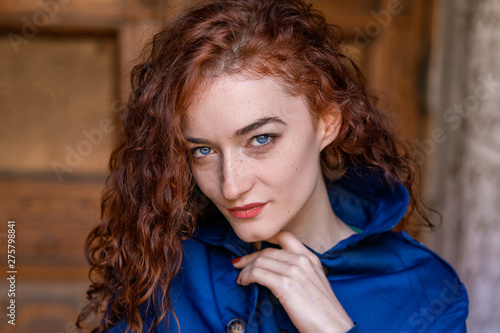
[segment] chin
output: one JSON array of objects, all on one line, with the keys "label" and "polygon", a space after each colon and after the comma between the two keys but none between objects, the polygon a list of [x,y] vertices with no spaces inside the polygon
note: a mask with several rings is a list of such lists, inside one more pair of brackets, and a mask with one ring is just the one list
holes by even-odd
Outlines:
[{"label": "chin", "polygon": [[234,229],[235,232],[238,237],[242,240],[249,243],[260,241],[264,241],[274,236],[277,233],[269,232],[251,232]]},{"label": "chin", "polygon": [[260,241],[264,238],[253,235],[246,235],[248,234],[241,235],[237,233],[236,233],[239,238],[244,241],[250,243]]}]

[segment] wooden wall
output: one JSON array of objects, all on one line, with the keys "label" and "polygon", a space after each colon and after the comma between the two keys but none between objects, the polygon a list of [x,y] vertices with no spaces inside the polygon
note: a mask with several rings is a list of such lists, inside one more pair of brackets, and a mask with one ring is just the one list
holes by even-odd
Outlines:
[{"label": "wooden wall", "polygon": [[[143,43],[163,20],[192,3],[186,0],[48,0],[40,1],[18,0],[3,0],[0,4],[0,72],[0,230],[1,252],[0,270],[3,277],[7,269],[7,220],[16,220],[16,298],[17,309],[16,326],[9,325],[4,314],[0,317],[0,332],[74,332],[72,324],[85,299],[88,269],[83,252],[83,243],[86,236],[99,219],[99,200],[106,173],[106,166],[113,139],[113,122],[122,99],[128,91],[128,72]],[[350,50],[382,97],[381,103],[387,107],[403,135],[411,142],[425,134],[427,119],[421,93],[424,87],[429,44],[431,1],[417,0],[336,0],[315,0],[313,4],[325,11],[331,22],[342,26],[350,43]],[[6,278],[1,278],[0,303],[4,310],[8,304]]]},{"label": "wooden wall", "polygon": [[428,243],[455,267],[467,289],[470,302],[470,309],[467,327],[470,332],[498,332],[500,327],[500,262],[497,257],[500,252],[500,84],[500,3],[495,0],[445,0],[438,9],[441,23],[436,34],[436,47],[433,51],[431,83],[429,90],[430,111],[434,116],[433,129],[442,129],[445,134],[440,141],[427,139],[429,150],[428,159],[432,160],[432,172],[428,184],[428,192],[434,206],[442,212],[443,222],[440,229],[428,237]]}]

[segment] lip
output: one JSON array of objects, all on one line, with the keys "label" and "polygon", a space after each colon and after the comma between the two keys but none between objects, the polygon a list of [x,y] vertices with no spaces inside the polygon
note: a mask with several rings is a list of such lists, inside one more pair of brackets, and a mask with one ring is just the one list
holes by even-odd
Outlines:
[{"label": "lip", "polygon": [[253,203],[238,207],[227,208],[231,214],[237,218],[242,219],[247,219],[255,217],[261,213],[264,208],[267,204],[267,202],[265,203]]}]

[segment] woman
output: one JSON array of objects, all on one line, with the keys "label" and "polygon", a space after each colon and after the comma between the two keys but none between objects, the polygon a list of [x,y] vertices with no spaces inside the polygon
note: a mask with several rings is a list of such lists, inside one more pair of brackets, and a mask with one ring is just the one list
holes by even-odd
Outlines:
[{"label": "woman", "polygon": [[91,232],[86,244],[90,255],[92,284],[88,294],[91,302],[78,319],[79,325],[94,312],[105,311],[98,331],[213,332],[464,332],[468,306],[466,290],[451,267],[405,232],[409,214],[415,209],[426,217],[413,188],[416,166],[375,103],[357,66],[342,52],[339,29],[326,24],[323,16],[299,0],[220,0],[187,10],[154,37],[142,63],[132,70],[133,91],[122,117],[121,142],[111,155],[110,172],[102,205],[103,222]]}]

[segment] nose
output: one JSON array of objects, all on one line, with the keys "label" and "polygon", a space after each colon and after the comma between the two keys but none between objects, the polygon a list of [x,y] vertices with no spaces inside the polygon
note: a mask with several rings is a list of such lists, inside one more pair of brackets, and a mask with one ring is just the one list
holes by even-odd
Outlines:
[{"label": "nose", "polygon": [[247,167],[243,159],[242,159],[237,156],[224,156],[222,162],[222,169],[221,176],[222,174],[221,188],[222,194],[227,201],[235,201],[250,190],[253,186],[253,178]]}]

